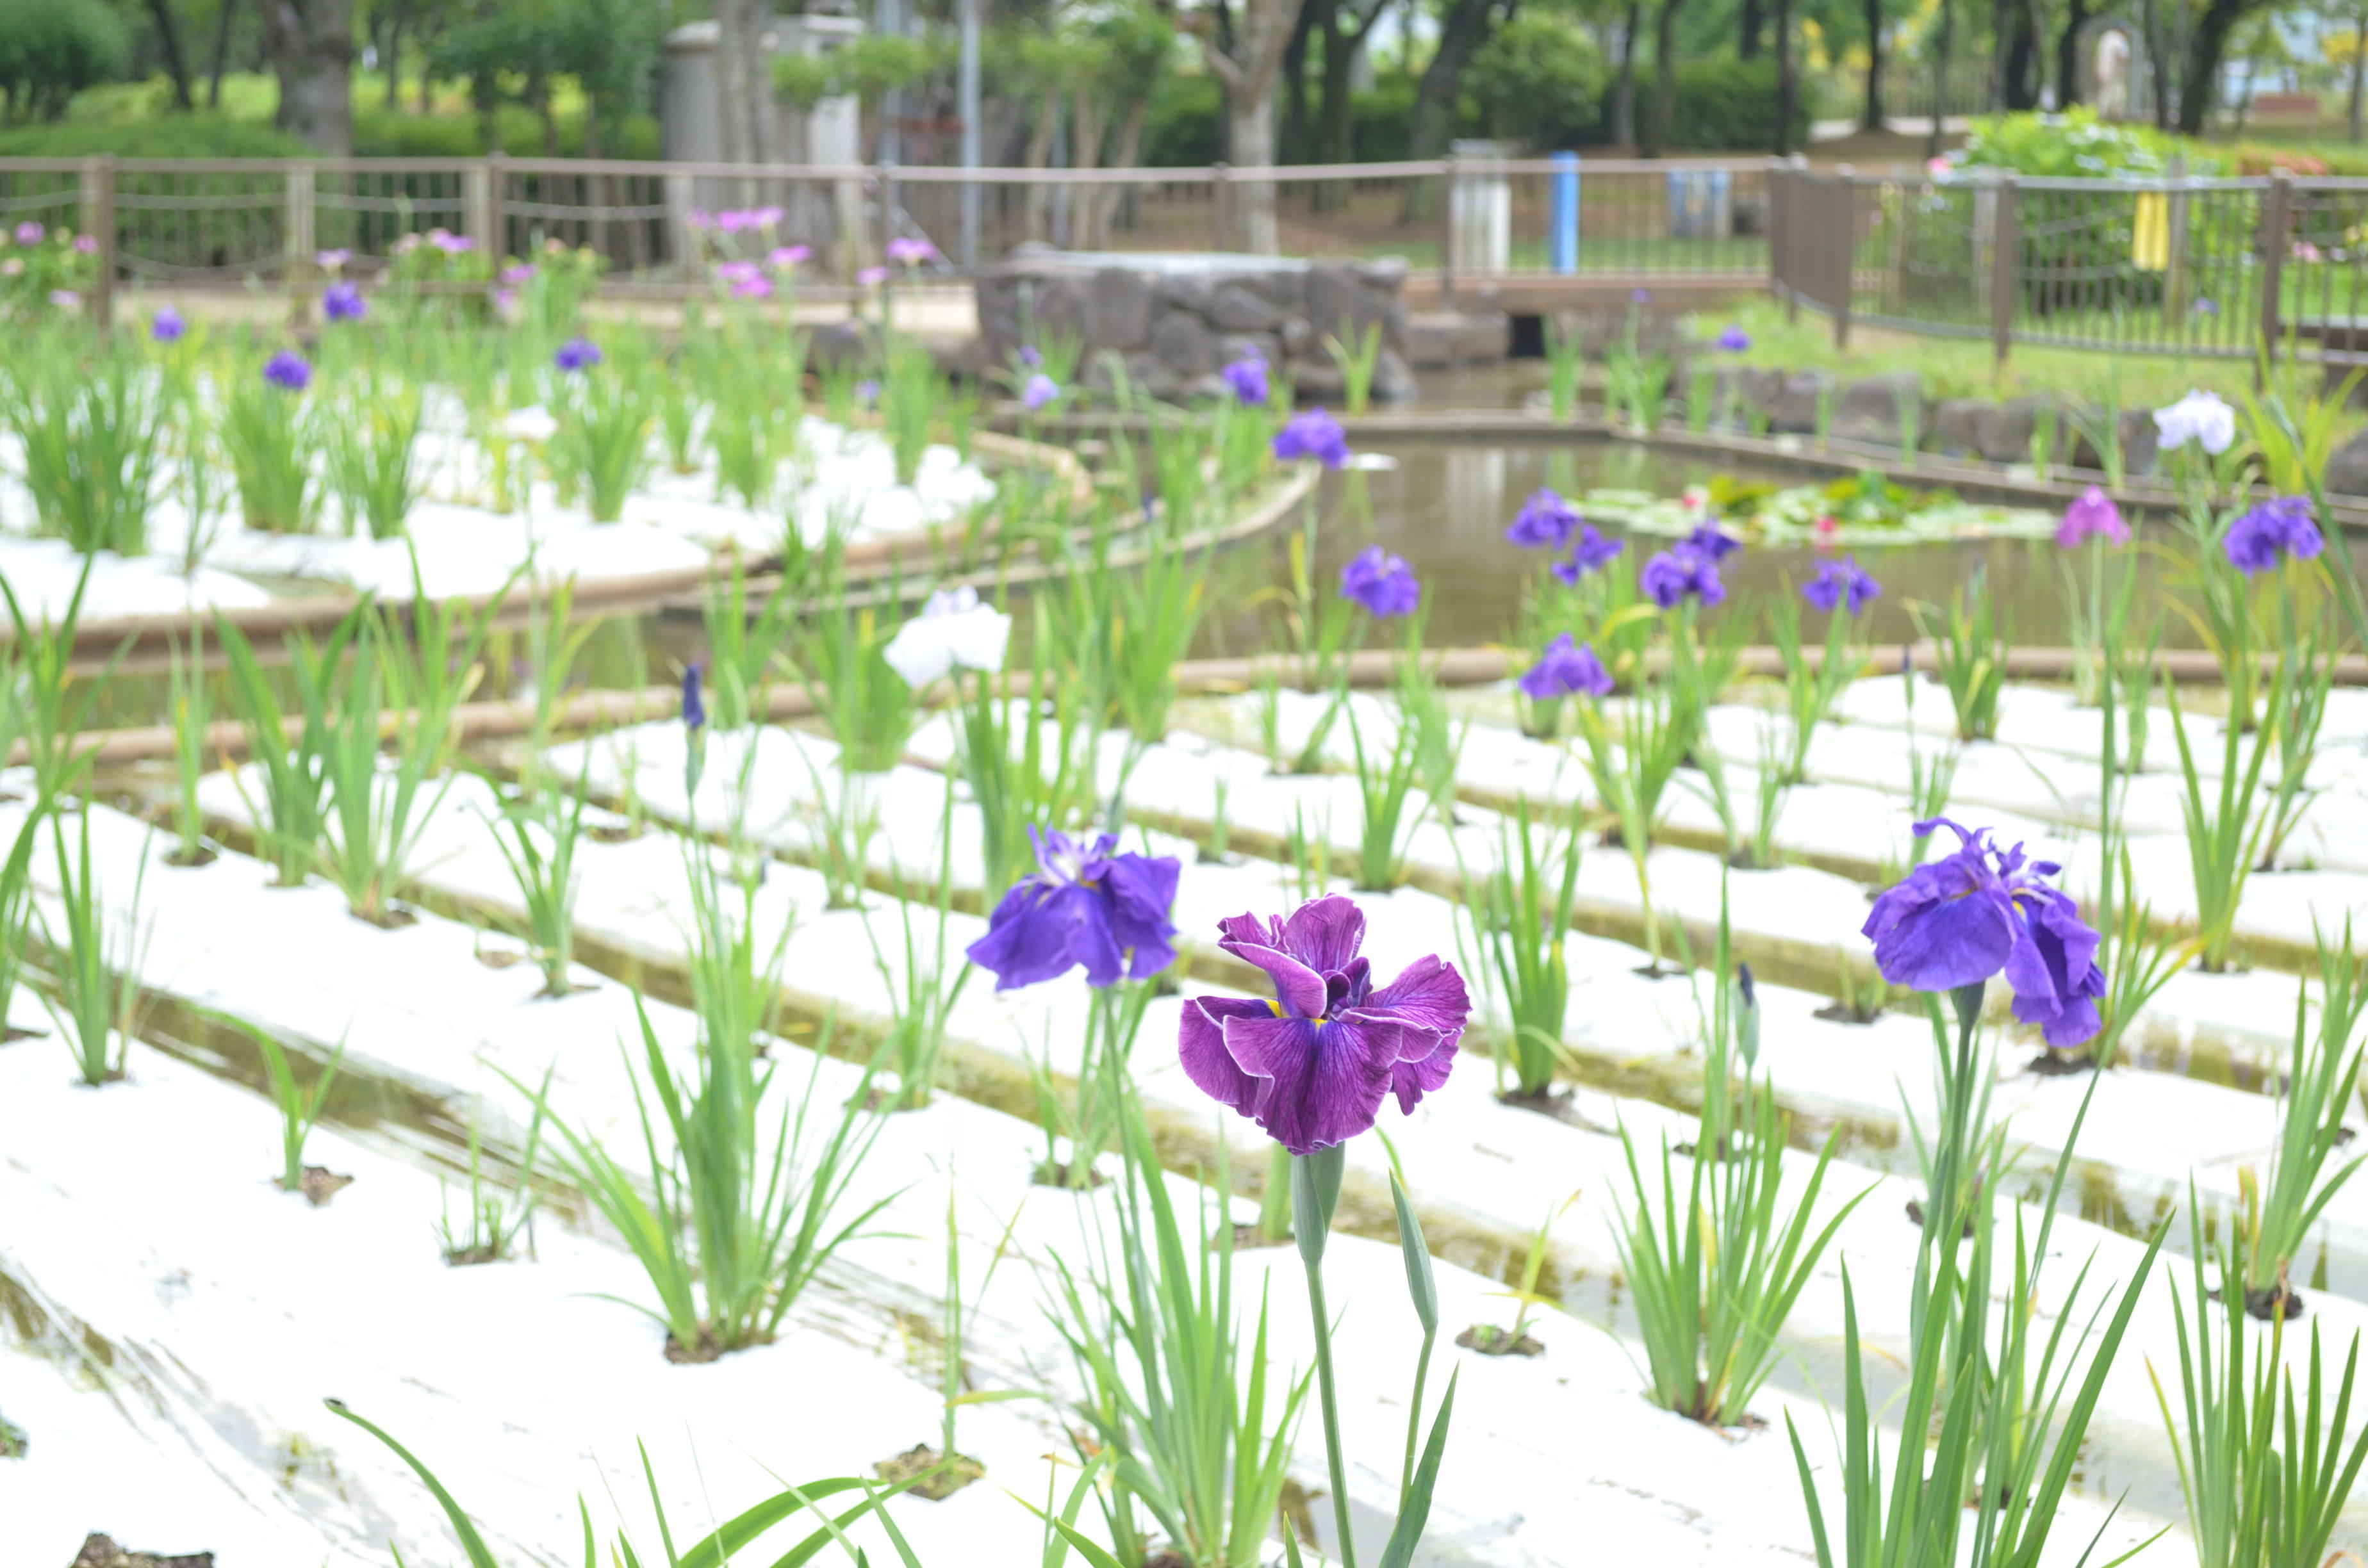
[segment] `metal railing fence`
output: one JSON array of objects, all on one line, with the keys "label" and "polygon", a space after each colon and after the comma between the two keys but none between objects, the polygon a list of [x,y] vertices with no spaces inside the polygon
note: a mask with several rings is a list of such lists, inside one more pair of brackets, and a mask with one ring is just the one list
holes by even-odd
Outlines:
[{"label": "metal railing fence", "polygon": [[[104,319],[120,288],[317,288],[320,252],[349,252],[348,272],[376,277],[436,230],[460,237],[479,281],[552,244],[597,251],[612,287],[678,291],[712,288],[713,265],[796,243],[813,251],[804,276],[825,290],[846,287],[897,237],[919,237],[985,266],[1030,241],[1081,251],[1247,250],[1268,238],[1282,255],[1402,257],[1444,298],[1499,287],[1528,311],[1578,308],[1678,279],[1703,290],[1759,289],[1830,317],[1839,340],[1858,324],[1993,342],[2226,358],[2292,352],[2368,364],[2368,180],[2294,177],[2078,180],[1813,169],[1798,158],[1614,160],[1454,157],[1386,164],[1098,170],[740,165],[509,158],[297,160],[0,159],[0,244],[22,223],[96,236],[94,313]],[[722,228],[708,214],[772,209],[763,228]]]}]

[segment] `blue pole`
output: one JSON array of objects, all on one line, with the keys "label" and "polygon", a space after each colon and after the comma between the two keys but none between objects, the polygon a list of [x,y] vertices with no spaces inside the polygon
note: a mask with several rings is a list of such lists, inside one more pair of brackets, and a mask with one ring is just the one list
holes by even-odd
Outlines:
[{"label": "blue pole", "polygon": [[1559,275],[1572,275],[1577,271],[1580,187],[1580,156],[1575,152],[1557,152],[1551,156],[1555,170],[1550,176],[1549,231],[1549,257],[1551,268]]}]

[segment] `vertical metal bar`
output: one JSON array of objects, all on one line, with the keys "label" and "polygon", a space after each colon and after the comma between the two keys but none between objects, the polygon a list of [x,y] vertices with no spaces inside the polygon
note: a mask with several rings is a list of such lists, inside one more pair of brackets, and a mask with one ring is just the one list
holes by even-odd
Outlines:
[{"label": "vertical metal bar", "polygon": [[1854,289],[1854,248],[1856,238],[1856,188],[1850,169],[1846,165],[1836,173],[1836,205],[1839,221],[1828,241],[1837,261],[1833,268],[1833,331],[1836,348],[1848,347]]},{"label": "vertical metal bar", "polygon": [[1220,162],[1212,165],[1214,231],[1222,249],[1230,250],[1235,249],[1231,186],[1231,171],[1228,164]]},{"label": "vertical metal bar", "polygon": [[2260,320],[2260,363],[2264,369],[2275,363],[2280,326],[2283,272],[2287,245],[2292,176],[2283,170],[2275,171],[2267,189],[2262,216],[2261,249],[2263,254],[2262,288]]},{"label": "vertical metal bar", "polygon": [[94,236],[97,244],[96,276],[85,303],[92,319],[102,334],[110,328],[117,248],[115,209],[115,158],[110,153],[84,160],[78,187],[81,233]]},{"label": "vertical metal bar", "polygon": [[[980,51],[981,48],[980,0],[962,0],[960,28],[961,49],[958,92],[962,164],[966,172],[977,170],[982,154]],[[978,263],[980,219],[980,191],[974,176],[963,182],[961,201],[961,262],[965,270],[974,269]]]},{"label": "vertical metal bar", "polygon": [[285,172],[282,281],[292,288],[308,277],[313,256],[317,247],[313,244],[314,171],[310,164],[290,164]]},{"label": "vertical metal bar", "polygon": [[2021,281],[2018,183],[2011,174],[1999,182],[1994,232],[1991,318],[1991,330],[1995,360],[2002,365],[2009,357],[2012,340],[2015,308]]},{"label": "vertical metal bar", "polygon": [[1455,310],[1455,250],[1457,210],[1457,177],[1455,154],[1451,152],[1440,160],[1440,300],[1443,310]]},{"label": "vertical metal bar", "polygon": [[895,215],[899,199],[896,164],[884,160],[876,170],[879,259],[885,265],[889,243],[896,236]]}]

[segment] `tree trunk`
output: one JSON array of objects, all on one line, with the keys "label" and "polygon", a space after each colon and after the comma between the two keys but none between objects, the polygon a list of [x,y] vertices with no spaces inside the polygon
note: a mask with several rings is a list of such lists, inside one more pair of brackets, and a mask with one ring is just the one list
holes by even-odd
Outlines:
[{"label": "tree trunk", "polygon": [[1351,81],[1357,60],[1368,44],[1374,23],[1385,5],[1375,5],[1361,10],[1354,30],[1343,26],[1344,15],[1339,6],[1330,6],[1324,28],[1321,64],[1322,106],[1325,127],[1325,156],[1333,163],[1353,162],[1354,115]]},{"label": "tree trunk", "polygon": [[1775,0],[1774,41],[1777,58],[1777,119],[1774,151],[1778,156],[1790,156],[1793,151],[1791,144],[1798,90],[1796,52],[1793,45],[1793,0]]},{"label": "tree trunk", "polygon": [[168,0],[149,0],[149,8],[155,20],[167,66],[174,86],[176,107],[185,113],[194,109],[189,74]]},{"label": "tree trunk", "polygon": [[1935,74],[1930,121],[1924,153],[1928,161],[1941,156],[1953,40],[1953,10],[1950,0],[1938,0]]},{"label": "tree trunk", "polygon": [[2006,112],[2009,90],[2008,73],[2009,44],[2012,28],[2012,10],[2017,0],[1993,0],[1992,10],[1990,86],[1987,108],[1991,114]]},{"label": "tree trunk", "polygon": [[344,157],[353,153],[350,84],[354,52],[351,0],[262,0],[264,40],[278,79],[279,97],[276,124],[326,155]]},{"label": "tree trunk", "polygon": [[2157,129],[2167,131],[2172,128],[2175,94],[2172,54],[2168,45],[2163,28],[2159,0],[2143,0],[2143,18],[2153,80],[2154,117]]},{"label": "tree trunk", "polygon": [[2177,128],[2183,135],[2201,136],[2214,98],[2214,85],[2229,35],[2240,16],[2247,0],[2210,0],[2187,42],[2180,82]]},{"label": "tree trunk", "polygon": [[1739,12],[1738,59],[1748,61],[1757,58],[1761,49],[1764,20],[1761,0],[1742,0]]},{"label": "tree trunk", "polygon": [[2026,111],[2035,108],[2035,92],[2033,86],[2035,43],[2033,19],[2029,0],[2014,0],[2012,6],[2012,26],[2006,51],[2006,105],[2010,111]]},{"label": "tree trunk", "polygon": [[[1640,151],[1643,156],[1659,157],[1668,146],[1673,111],[1677,75],[1674,55],[1674,23],[1683,0],[1662,0],[1656,16],[1655,58],[1656,76],[1654,93],[1647,118],[1645,142]],[[1870,5],[1879,4],[1879,0],[1869,0]]]},{"label": "tree trunk", "polygon": [[1495,0],[1453,0],[1442,22],[1438,47],[1419,84],[1411,129],[1410,157],[1438,158],[1446,153],[1456,131],[1460,99],[1461,71],[1485,41],[1490,28]]},{"label": "tree trunk", "polygon": [[[1030,130],[1024,153],[1025,166],[1033,169],[1048,168],[1064,107],[1063,97],[1056,85],[1043,94],[1041,111]],[[1043,181],[1028,184],[1023,200],[1023,233],[1028,240],[1048,240],[1050,233],[1051,185]]]},{"label": "tree trunk", "polygon": [[[1110,162],[1112,168],[1133,168],[1139,165],[1142,137],[1149,102],[1147,94],[1132,95],[1121,119]],[[1107,238],[1116,226],[1121,206],[1129,196],[1129,187],[1114,184],[1089,193],[1089,202],[1095,214],[1094,232]]]},{"label": "tree trunk", "polygon": [[1883,44],[1883,0],[1864,0],[1863,17],[1868,38],[1869,57],[1861,128],[1869,131],[1881,131],[1885,124],[1882,94]]},{"label": "tree trunk", "polygon": [[1614,85],[1611,121],[1611,141],[1620,146],[1634,147],[1637,140],[1634,110],[1636,39],[1641,27],[1641,0],[1628,0],[1621,41],[1620,61]]},{"label": "tree trunk", "polygon": [[746,75],[735,63],[754,46],[745,28],[746,11],[740,0],[716,0],[712,12],[717,27],[717,47],[713,60],[719,128],[719,151],[723,163],[744,164],[751,160],[748,106],[746,96]]},{"label": "tree trunk", "polygon": [[1312,31],[1320,18],[1327,22],[1338,0],[1306,0],[1284,51],[1280,72],[1286,97],[1282,138],[1282,148],[1291,162],[1313,161],[1312,120],[1306,80],[1307,48]]},{"label": "tree trunk", "polygon": [[209,109],[219,109],[221,106],[222,85],[226,72],[232,26],[236,8],[236,0],[222,0],[211,67],[211,80],[209,89]]},{"label": "tree trunk", "polygon": [[2063,29],[2058,39],[2056,66],[2056,107],[2059,111],[2083,100],[2082,79],[2082,31],[2090,15],[2086,0],[2066,0],[2066,12]]},{"label": "tree trunk", "polygon": [[386,73],[386,89],[382,105],[391,114],[398,108],[400,51],[405,14],[398,9],[390,16],[386,43],[381,62]]},{"label": "tree trunk", "polygon": [[2347,120],[2349,138],[2354,144],[2363,140],[2363,74],[2368,74],[2368,7],[2363,7],[2356,18],[2353,58],[2350,74],[2347,107]]},{"label": "tree trunk", "polygon": [[[1235,170],[1270,168],[1275,161],[1275,88],[1284,52],[1297,27],[1303,0],[1243,0],[1233,31],[1236,45],[1228,52],[1205,33],[1200,36],[1204,57],[1224,88],[1229,159]],[[1241,179],[1237,172],[1227,191],[1239,245],[1252,254],[1274,255],[1279,247],[1274,186],[1270,179]]]}]

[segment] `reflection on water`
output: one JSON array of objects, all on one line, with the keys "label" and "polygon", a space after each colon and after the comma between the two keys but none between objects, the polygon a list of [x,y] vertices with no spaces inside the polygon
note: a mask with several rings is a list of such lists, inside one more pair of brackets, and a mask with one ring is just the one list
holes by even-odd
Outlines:
[{"label": "reflection on water", "polygon": [[[1722,472],[1788,484],[1805,483],[1801,473],[1737,468],[1628,442],[1576,441],[1567,447],[1417,444],[1372,449],[1396,460],[1395,469],[1327,475],[1322,491],[1316,555],[1319,585],[1328,592],[1343,562],[1371,542],[1405,556],[1427,586],[1431,645],[1468,645],[1500,641],[1510,635],[1520,589],[1544,560],[1505,542],[1502,532],[1526,494],[1544,485],[1572,495],[1594,488],[1640,489],[1670,495]],[[1874,638],[1890,645],[1915,638],[1911,601],[1942,603],[1977,571],[1986,574],[2018,645],[2065,645],[2070,642],[2063,559],[2051,540],[1999,540],[1860,549],[1852,551],[1885,587],[1873,610]],[[1261,588],[1288,581],[1286,541],[1268,539],[1232,551],[1219,568],[1202,653],[1247,653],[1265,635],[1253,602]],[[1751,549],[1723,562],[1731,605],[1780,592],[1816,573],[1820,552],[1806,547]],[[2194,629],[2157,594],[2164,558],[2149,551],[2141,554],[2140,628],[2151,622],[2143,606],[2160,603],[2163,646],[2199,646]],[[2180,549],[2172,533],[2149,529],[2149,541]],[[1668,542],[1647,536],[1631,546],[1647,554]]]}]

